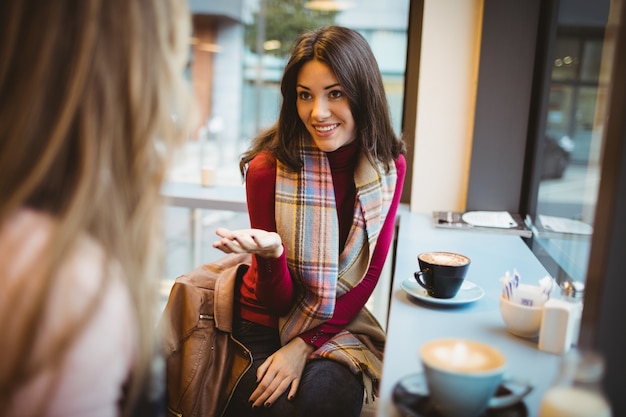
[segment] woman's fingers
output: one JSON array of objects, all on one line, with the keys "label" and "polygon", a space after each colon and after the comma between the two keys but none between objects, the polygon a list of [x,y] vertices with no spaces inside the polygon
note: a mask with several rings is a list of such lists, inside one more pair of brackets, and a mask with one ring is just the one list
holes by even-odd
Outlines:
[{"label": "woman's fingers", "polygon": [[292,387],[296,380],[291,381],[286,379],[282,379],[276,388],[268,390],[273,393],[267,398],[263,404],[265,407],[269,407],[288,389],[291,384]]},{"label": "woman's fingers", "polygon": [[269,406],[279,398],[279,396],[289,389],[288,395],[288,399],[293,399],[297,391],[300,379],[308,357],[314,348],[299,338],[295,338],[282,347],[269,357],[257,370],[257,377],[258,385],[250,398],[250,402],[255,406]]},{"label": "woman's fingers", "polygon": [[225,238],[229,236],[231,232],[229,229],[225,228],[220,228],[216,229],[216,234],[219,236],[223,238]]},{"label": "woman's fingers", "polygon": [[271,385],[275,380],[275,373],[268,373],[269,368],[272,361],[271,355],[257,370],[257,379],[258,385],[251,395],[249,399],[253,407],[263,406],[271,394]]},{"label": "woman's fingers", "polygon": [[293,384],[294,380],[286,375],[281,375],[281,373],[274,374],[271,372],[267,372],[263,377],[250,397],[249,401],[251,402],[253,407],[269,407]]},{"label": "woman's fingers", "polygon": [[257,383],[261,381],[265,375],[272,362],[273,358],[273,356],[269,356],[257,369],[256,374],[256,379]]},{"label": "woman's fingers", "polygon": [[219,241],[213,242],[213,247],[221,250],[226,253],[239,253],[246,251],[239,245],[237,241],[226,239],[224,238]]},{"label": "woman's fingers", "polygon": [[298,379],[293,380],[288,394],[288,400],[292,400],[295,396],[297,392],[299,385],[300,378],[296,378]]},{"label": "woman's fingers", "polygon": [[225,228],[218,228],[215,233],[223,239],[213,243],[214,247],[227,253],[236,252],[245,252],[257,254],[269,258],[275,258],[280,256],[283,250],[281,237],[276,232],[269,232],[258,229],[245,229],[233,231]]}]

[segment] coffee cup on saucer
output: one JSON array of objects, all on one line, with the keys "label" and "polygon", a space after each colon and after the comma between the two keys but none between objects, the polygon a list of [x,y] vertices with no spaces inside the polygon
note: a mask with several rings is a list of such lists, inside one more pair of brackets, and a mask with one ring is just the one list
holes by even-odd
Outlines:
[{"label": "coffee cup on saucer", "polygon": [[435,410],[443,417],[476,417],[482,414],[486,409],[504,407],[518,402],[531,391],[530,385],[524,383],[525,389],[519,392],[504,396],[496,396],[496,392],[501,384],[505,382],[506,358],[499,350],[485,343],[464,339],[451,338],[434,340],[422,345],[419,351],[419,357],[424,369],[424,373],[431,401]]},{"label": "coffee cup on saucer", "polygon": [[436,298],[448,299],[456,296],[462,285],[470,265],[470,258],[461,254],[450,252],[425,252],[418,255],[418,262],[420,270],[414,273],[415,281],[426,290],[429,296]]}]

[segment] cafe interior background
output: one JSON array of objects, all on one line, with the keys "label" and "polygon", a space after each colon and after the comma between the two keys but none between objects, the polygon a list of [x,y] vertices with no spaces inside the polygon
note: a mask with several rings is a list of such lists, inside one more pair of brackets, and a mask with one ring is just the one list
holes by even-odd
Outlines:
[{"label": "cafe interior background", "polygon": [[[626,375],[625,278],[624,252],[626,247],[626,131],[624,119],[626,104],[626,45],[624,0],[346,0],[222,0],[188,0],[194,18],[187,76],[196,98],[200,121],[168,175],[168,188],[175,189],[189,183],[200,187],[202,167],[216,171],[215,186],[236,192],[244,187],[238,170],[238,157],[258,131],[274,123],[280,101],[279,82],[289,46],[300,31],[331,23],[352,27],[362,33],[373,48],[382,73],[396,131],[403,135],[408,145],[408,169],[402,209],[426,213],[437,210],[505,210],[523,215],[535,233],[525,242],[557,281],[580,281],[586,285],[580,344],[598,350],[606,358],[605,388],[616,416],[626,415],[622,378]],[[162,283],[164,303],[174,278],[198,265],[217,259],[222,254],[211,247],[216,227],[247,227],[247,214],[241,210],[203,210],[171,204],[165,212],[168,254]],[[392,267],[388,269],[368,304],[383,324],[386,319]],[[550,229],[554,223],[571,230]]]}]

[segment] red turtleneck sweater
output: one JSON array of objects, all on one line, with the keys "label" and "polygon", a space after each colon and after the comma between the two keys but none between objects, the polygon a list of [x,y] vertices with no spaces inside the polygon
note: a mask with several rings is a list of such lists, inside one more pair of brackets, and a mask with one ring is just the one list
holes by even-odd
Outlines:
[{"label": "red turtleneck sweater", "polygon": [[[284,251],[280,258],[270,259],[254,256],[249,271],[244,275],[238,304],[241,318],[270,327],[277,327],[278,317],[287,313],[292,305],[293,286]],[[350,291],[337,299],[333,317],[321,325],[302,334],[303,340],[318,347],[344,328],[364,306],[378,282],[393,236],[396,213],[400,198],[406,170],[406,161],[401,155],[395,162],[398,178],[395,192],[390,209],[379,236],[369,268],[363,280]],[[246,192],[251,227],[276,232],[275,209],[276,159],[268,152],[261,152],[250,162],[246,176]],[[331,169],[338,213],[340,251],[343,250],[352,221],[356,193],[353,175],[359,153],[359,144],[355,141],[333,152],[327,153]]]}]

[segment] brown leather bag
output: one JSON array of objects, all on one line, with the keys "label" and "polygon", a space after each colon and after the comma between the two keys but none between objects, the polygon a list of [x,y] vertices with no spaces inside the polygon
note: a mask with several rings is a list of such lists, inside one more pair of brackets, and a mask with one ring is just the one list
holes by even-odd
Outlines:
[{"label": "brown leather bag", "polygon": [[160,322],[166,366],[167,398],[168,412],[169,416],[193,417],[218,417],[222,415],[240,378],[249,367],[252,360],[251,353],[232,336],[233,306],[237,281],[247,269],[251,259],[249,254],[230,254],[215,262],[201,266],[189,273],[178,277],[173,286]]}]

